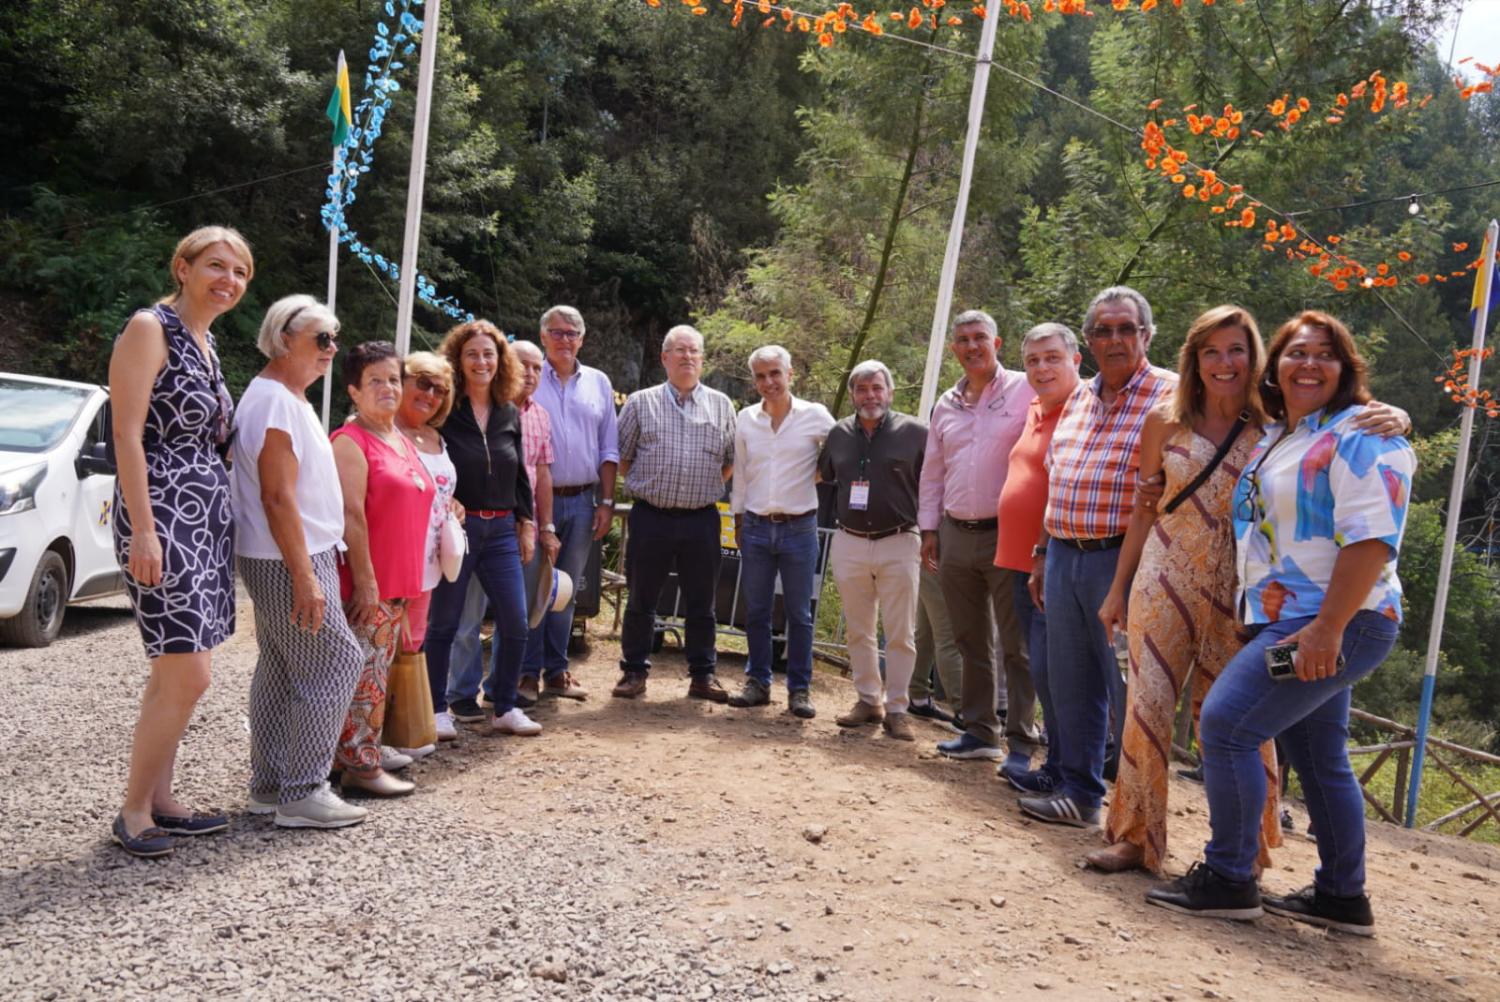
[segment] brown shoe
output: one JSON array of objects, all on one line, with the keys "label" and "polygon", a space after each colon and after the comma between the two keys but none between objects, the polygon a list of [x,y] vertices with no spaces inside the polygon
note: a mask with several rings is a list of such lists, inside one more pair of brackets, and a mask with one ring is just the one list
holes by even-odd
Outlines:
[{"label": "brown shoe", "polygon": [[618,698],[631,699],[644,696],[647,686],[647,673],[637,671],[624,671],[621,677],[612,690],[612,696]]},{"label": "brown shoe", "polygon": [[688,697],[719,703],[727,703],[730,696],[720,683],[715,674],[709,673],[704,675],[693,677],[688,690]]},{"label": "brown shoe", "polygon": [[889,738],[902,741],[915,741],[915,735],[913,727],[908,714],[904,713],[893,713],[886,715],[883,721],[883,728]]},{"label": "brown shoe", "polygon": [[564,671],[560,675],[547,679],[542,690],[542,695],[550,697],[585,700],[588,694],[587,690],[573,679],[570,672]]},{"label": "brown shoe", "polygon": [[882,722],[885,718],[884,706],[866,703],[862,700],[858,700],[848,713],[835,718],[835,722],[842,727],[854,727]]},{"label": "brown shoe", "polygon": [[1141,847],[1129,841],[1121,841],[1086,853],[1084,857],[1089,866],[1102,871],[1112,873],[1140,868],[1143,863],[1144,853]]},{"label": "brown shoe", "polygon": [[526,709],[535,705],[539,697],[538,682],[536,676],[524,676],[518,681],[516,705]]}]

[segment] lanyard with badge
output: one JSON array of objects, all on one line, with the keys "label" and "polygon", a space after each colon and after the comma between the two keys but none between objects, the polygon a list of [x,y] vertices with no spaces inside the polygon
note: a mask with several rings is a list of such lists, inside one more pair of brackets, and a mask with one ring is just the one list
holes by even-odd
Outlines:
[{"label": "lanyard with badge", "polygon": [[860,461],[860,469],[858,479],[851,482],[848,505],[851,510],[864,511],[868,509],[870,489],[870,485],[865,473],[868,457],[862,457]]}]

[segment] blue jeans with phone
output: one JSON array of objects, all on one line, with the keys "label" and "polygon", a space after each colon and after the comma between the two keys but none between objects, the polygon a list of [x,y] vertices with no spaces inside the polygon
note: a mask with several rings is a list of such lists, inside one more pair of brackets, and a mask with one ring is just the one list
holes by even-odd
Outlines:
[{"label": "blue jeans with phone", "polygon": [[1268,778],[1258,752],[1263,743],[1277,736],[1302,785],[1320,856],[1314,882],[1323,893],[1345,897],[1363,894],[1365,841],[1363,797],[1348,758],[1348,722],[1352,686],[1380,666],[1395,643],[1400,625],[1374,610],[1358,611],[1344,630],[1341,651],[1345,664],[1334,676],[1311,682],[1273,679],[1267,669],[1265,651],[1312,622],[1309,616],[1249,628],[1255,635],[1217,677],[1203,705],[1200,722],[1204,780],[1210,813],[1211,838],[1205,849],[1205,862],[1223,878],[1236,881],[1252,880]]}]

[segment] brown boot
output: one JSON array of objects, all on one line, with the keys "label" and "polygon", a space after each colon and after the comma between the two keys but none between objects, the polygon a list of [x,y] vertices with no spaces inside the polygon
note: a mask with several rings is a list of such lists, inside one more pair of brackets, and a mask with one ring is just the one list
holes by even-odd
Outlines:
[{"label": "brown boot", "polygon": [[867,703],[858,699],[849,712],[836,718],[835,722],[842,727],[857,727],[862,725],[879,723],[885,719],[885,712],[883,706]]},{"label": "brown boot", "polygon": [[729,695],[717,678],[714,672],[693,677],[688,690],[688,697],[696,699],[700,699],[716,703],[728,703]]},{"label": "brown boot", "polygon": [[892,739],[911,742],[915,740],[915,734],[909,715],[904,713],[892,713],[885,716],[883,723],[884,730],[888,737]]},{"label": "brown boot", "polygon": [[1085,853],[1085,860],[1090,866],[1102,871],[1112,873],[1142,868],[1144,853],[1141,847],[1129,841],[1120,841],[1104,847]]},{"label": "brown boot", "polygon": [[631,699],[644,696],[647,688],[647,676],[645,672],[631,671],[624,671],[620,679],[612,690],[612,696],[618,698]]}]

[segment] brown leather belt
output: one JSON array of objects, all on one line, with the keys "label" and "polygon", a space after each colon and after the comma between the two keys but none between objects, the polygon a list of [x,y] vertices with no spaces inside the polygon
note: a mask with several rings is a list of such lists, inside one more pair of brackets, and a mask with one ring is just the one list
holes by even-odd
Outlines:
[{"label": "brown leather belt", "polygon": [[948,520],[959,528],[969,531],[986,531],[998,529],[998,518],[976,519],[969,520],[956,518],[951,515],[947,515]]},{"label": "brown leather belt", "polygon": [[781,513],[763,514],[752,512],[746,512],[753,517],[777,524],[783,524],[817,514],[815,509],[800,513]]},{"label": "brown leather belt", "polygon": [[840,525],[841,530],[856,537],[873,541],[887,538],[914,528],[912,524],[908,523],[897,527],[870,532],[859,531],[846,526]]},{"label": "brown leather belt", "polygon": [[588,492],[592,492],[595,485],[592,483],[587,484],[570,486],[553,486],[553,492],[554,496],[561,497],[573,497]]},{"label": "brown leather belt", "polygon": [[1121,534],[1108,537],[1093,539],[1073,539],[1053,537],[1057,542],[1082,551],[1091,552],[1103,551],[1119,547],[1124,543],[1125,536]]}]

